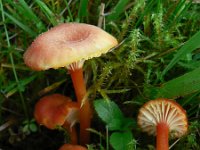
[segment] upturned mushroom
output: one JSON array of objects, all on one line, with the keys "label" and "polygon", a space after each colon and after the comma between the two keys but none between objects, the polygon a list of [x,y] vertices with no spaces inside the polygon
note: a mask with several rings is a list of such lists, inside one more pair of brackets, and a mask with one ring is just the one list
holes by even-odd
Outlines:
[{"label": "upturned mushroom", "polygon": [[76,130],[74,127],[75,123],[78,122],[79,122],[79,107],[77,103],[76,102],[72,102],[71,99],[60,94],[52,94],[54,95],[49,95],[42,98],[37,102],[35,108],[34,112],[34,116],[38,124],[43,125],[48,128],[51,129],[56,129],[56,127],[61,126],[62,126],[69,132],[72,144],[77,144],[77,135]]},{"label": "upturned mushroom", "polygon": [[60,150],[87,150],[85,147],[78,145],[65,144],[58,149]]},{"label": "upturned mushroom", "polygon": [[69,70],[73,83],[77,99],[80,107],[82,106],[80,110],[80,138],[81,136],[80,143],[83,144],[89,143],[90,136],[88,131],[86,129],[90,127],[91,117],[91,113],[92,115],[90,104],[88,100],[83,103],[83,99],[86,94],[86,87],[83,76],[83,72],[82,67],[85,60],[95,57],[98,57],[103,54],[107,52],[118,44],[117,40],[112,36],[101,29],[95,26],[81,23],[65,23],[57,26],[42,34],[34,40],[34,41],[24,54],[24,60],[26,65],[35,70],[46,70],[50,68],[56,69],[61,67],[65,67]]},{"label": "upturned mushroom", "polygon": [[138,120],[138,124],[142,131],[146,132],[150,135],[156,135],[156,149],[159,150],[168,150],[169,148],[168,137],[174,138],[178,138],[182,136],[187,133],[188,129],[188,122],[185,110],[177,103],[175,101],[167,99],[161,98],[159,99],[149,101],[143,105],[143,106],[139,111]]}]

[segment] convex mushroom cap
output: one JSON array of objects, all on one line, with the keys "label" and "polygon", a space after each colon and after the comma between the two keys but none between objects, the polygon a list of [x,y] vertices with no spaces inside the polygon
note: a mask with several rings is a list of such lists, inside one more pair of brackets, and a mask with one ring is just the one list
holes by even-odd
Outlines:
[{"label": "convex mushroom cap", "polygon": [[62,95],[60,94],[54,94],[46,96],[45,96],[39,100],[36,104],[34,114],[34,116],[37,122],[42,125],[50,129],[54,129],[58,126],[62,126],[64,123],[68,124],[72,127],[75,123],[79,121],[79,107],[77,103],[76,102],[72,102],[70,98]]},{"label": "convex mushroom cap", "polygon": [[143,105],[143,107],[139,110],[138,119],[138,124],[143,131],[146,132],[150,135],[156,135],[156,126],[160,123],[165,123],[168,125],[169,129],[169,134],[171,138],[177,138],[182,136],[187,133],[188,129],[188,122],[185,110],[177,103],[175,101],[167,99],[160,98],[160,99],[153,100],[149,101]]},{"label": "convex mushroom cap", "polygon": [[60,150],[87,150],[85,147],[78,145],[65,144],[58,149]]},{"label": "convex mushroom cap", "polygon": [[46,70],[50,68],[56,69],[60,67],[64,67],[68,66],[73,63],[77,63],[75,65],[82,67],[84,61],[93,57],[97,57],[104,53],[108,52],[112,48],[118,44],[117,40],[112,36],[103,30],[95,26],[81,23],[63,23],[53,28],[37,37],[24,54],[24,58],[25,64],[34,70]]}]

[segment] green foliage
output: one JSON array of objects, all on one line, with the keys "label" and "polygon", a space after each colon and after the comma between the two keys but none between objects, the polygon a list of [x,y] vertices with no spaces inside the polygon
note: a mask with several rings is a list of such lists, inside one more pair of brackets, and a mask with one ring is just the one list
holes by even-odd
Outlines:
[{"label": "green foliage", "polygon": [[[102,149],[106,147],[101,140],[106,140],[115,150],[118,144],[122,146],[129,141],[130,147],[136,149],[136,141],[134,138],[138,140],[137,149],[153,149],[153,142],[147,143],[148,139],[137,129],[137,125],[134,122],[140,106],[150,99],[161,97],[175,98],[187,111],[191,126],[188,135],[180,139],[172,149],[182,149],[184,144],[185,149],[199,149],[199,122],[200,102],[199,77],[200,55],[199,50],[200,30],[199,26],[200,22],[200,5],[186,0],[136,0],[132,1],[128,0],[91,1],[85,0],[76,1],[66,0],[62,1],[54,0],[37,0],[33,1],[29,0],[0,0],[0,100],[0,121],[2,125],[8,120],[10,116],[16,119],[17,123],[4,130],[1,135],[0,145],[6,145],[1,149],[40,149],[38,145],[42,145],[41,149],[58,149],[58,145],[51,141],[63,141],[55,136],[48,137],[50,131],[43,128],[35,129],[35,123],[30,120],[33,116],[34,106],[41,95],[52,93],[61,93],[69,96],[74,97],[70,78],[64,69],[54,70],[50,70],[43,72],[35,72],[26,67],[23,61],[23,53],[36,36],[56,25],[60,23],[76,21],[97,25],[100,17],[103,18],[102,26],[108,32],[116,37],[119,41],[119,45],[108,53],[98,58],[94,58],[85,62],[84,68],[86,81],[88,89],[88,96],[91,100],[96,99],[115,99],[116,103],[109,101],[95,102],[96,107],[99,116],[109,129],[109,136],[105,138],[99,133],[103,133],[101,125],[96,132],[91,142],[90,149]],[[8,139],[11,131],[17,131],[12,134],[12,138],[17,139],[20,137],[20,141],[14,140],[9,143]],[[105,8],[101,17],[100,13],[100,6],[104,2]],[[124,141],[120,139],[121,145],[115,140],[124,136]],[[24,146],[24,143],[29,143],[31,147]],[[131,130],[134,134],[134,137],[129,135]],[[24,137],[24,133],[30,133],[29,135]],[[130,116],[125,118],[124,114]],[[99,120],[95,118],[94,123]],[[27,120],[25,124],[22,121]],[[99,137],[100,141],[96,141]]]},{"label": "green foliage", "polygon": [[32,76],[24,79],[21,79],[18,84],[19,84],[18,86],[16,82],[11,82],[13,81],[8,82],[6,86],[5,85],[1,87],[4,89],[2,92],[7,94],[4,96],[8,97],[12,95],[19,90],[20,92],[24,92],[25,90],[26,85],[33,81],[34,80],[36,76]]},{"label": "green foliage", "polygon": [[132,139],[133,139],[132,133],[130,131],[126,131],[124,132],[115,132],[111,134],[110,139],[110,143],[115,150],[130,150],[134,148],[129,149],[131,148],[129,148],[129,144],[130,144]]},{"label": "green foliage", "polygon": [[50,8],[43,2],[39,0],[36,0],[36,2],[42,11],[45,15],[46,17],[53,26],[57,25],[58,23],[58,22],[55,15],[51,10],[52,9],[48,9]]},{"label": "green foliage", "polygon": [[[170,98],[174,98],[174,99],[179,97],[184,96],[195,93],[200,91],[200,80],[199,76],[200,72],[200,68],[198,68],[181,76],[164,83],[159,87],[158,88],[146,89],[149,92],[154,94],[149,96],[153,98],[153,99],[157,97]],[[155,92],[153,93],[153,89]]]},{"label": "green foliage", "polygon": [[94,106],[95,106],[95,110],[96,110],[99,116],[108,126],[109,130],[119,130],[121,127],[121,121],[123,118],[123,117],[122,113],[118,107],[114,102],[106,101],[102,99],[102,100],[95,101]]},{"label": "green foliage", "polygon": [[114,20],[118,19],[123,12],[124,12],[125,8],[129,1],[130,0],[119,0],[118,2],[111,12],[107,18],[109,20]]},{"label": "green foliage", "polygon": [[78,16],[81,21],[85,18],[83,17],[87,17],[88,15],[87,8],[88,4],[88,0],[80,0],[79,11],[78,12]]},{"label": "green foliage", "polygon": [[98,115],[105,123],[108,128],[109,131],[113,131],[111,135],[110,136],[110,143],[112,147],[116,150],[126,150],[133,149],[133,145],[134,146],[131,142],[133,139],[134,141],[133,136],[131,130],[132,127],[134,122],[133,119],[124,117],[124,116],[119,108],[113,101],[106,100],[100,99],[102,100],[95,100],[94,102],[94,106],[96,111]]},{"label": "green foliage", "polygon": [[32,132],[37,132],[38,129],[36,123],[34,119],[30,120],[29,122],[29,120],[25,120],[23,123],[24,126],[23,127],[22,131],[26,134],[28,135],[29,134]]},{"label": "green foliage", "polygon": [[162,76],[164,76],[168,70],[169,71],[183,56],[185,56],[198,48],[200,48],[200,42],[199,44],[200,38],[200,31],[199,31],[192,37],[182,46],[180,50],[178,50],[178,51],[174,57],[166,67],[163,71],[162,74]]},{"label": "green foliage", "polygon": [[192,149],[196,149],[194,150],[200,149],[199,140],[199,135],[198,131],[199,133],[200,124],[199,124],[200,122],[198,121],[191,121],[190,127],[189,128],[189,132],[187,136],[183,137],[181,141],[180,142],[179,140],[180,144],[176,144],[174,147],[174,149],[181,149],[185,150]]},{"label": "green foliage", "polygon": [[195,149],[200,149],[200,145],[198,144],[199,142],[199,136],[198,138],[199,134],[198,136],[196,132],[197,130],[197,133],[200,128],[200,122],[198,121],[193,121],[195,122],[191,122],[191,124],[189,128],[190,133],[189,134],[187,137],[187,142],[188,140],[187,147],[189,150],[189,147]]}]

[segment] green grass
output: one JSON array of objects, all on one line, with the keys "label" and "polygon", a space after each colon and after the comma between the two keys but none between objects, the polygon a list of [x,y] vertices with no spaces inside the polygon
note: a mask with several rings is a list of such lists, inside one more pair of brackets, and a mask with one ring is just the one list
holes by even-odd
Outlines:
[{"label": "green grass", "polygon": [[[137,114],[140,107],[149,100],[159,97],[173,98],[183,106],[187,111],[190,127],[188,135],[182,138],[174,145],[172,149],[200,149],[199,139],[200,109],[200,84],[199,79],[200,55],[199,51],[200,31],[200,4],[189,2],[185,0],[179,0],[175,1],[169,0],[138,0],[133,1],[127,0],[112,0],[104,1],[105,7],[103,16],[99,15],[101,3],[100,0],[93,1],[85,0],[76,1],[66,0],[62,1],[54,0],[37,0],[33,1],[29,0],[20,0],[16,1],[10,0],[0,0],[0,62],[1,66],[0,71],[0,127],[2,127],[8,122],[12,120],[12,124],[7,128],[0,132],[0,149],[50,149],[57,149],[63,143],[66,138],[62,132],[49,130],[44,127],[38,125],[33,119],[33,115],[34,105],[41,96],[53,93],[59,93],[67,95],[75,98],[70,77],[64,69],[52,70],[36,72],[26,67],[23,61],[23,54],[36,36],[56,25],[65,22],[82,22],[97,25],[100,17],[104,17],[105,25],[103,21],[102,27],[118,39],[120,45],[105,55],[86,61],[84,68],[87,81],[88,95],[92,102],[96,99],[109,99],[115,101],[125,116],[131,118],[136,121]],[[114,142],[110,143],[108,138],[112,135],[112,132],[107,133],[105,125],[98,116],[94,115],[92,130],[99,134],[92,133],[93,138],[91,142],[90,149],[112,149]],[[137,143],[134,149],[153,149],[155,140],[140,131],[135,123],[131,129],[133,136],[133,141]],[[37,125],[37,131],[28,128]],[[174,144],[175,140],[170,140],[170,144]]]}]

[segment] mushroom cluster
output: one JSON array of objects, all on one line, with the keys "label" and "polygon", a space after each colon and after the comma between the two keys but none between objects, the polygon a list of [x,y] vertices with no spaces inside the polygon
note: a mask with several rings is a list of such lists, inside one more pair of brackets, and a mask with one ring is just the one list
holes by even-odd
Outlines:
[{"label": "mushroom cluster", "polygon": [[142,108],[140,108],[138,116],[138,124],[142,131],[146,132],[150,135],[156,135],[156,149],[159,150],[167,150],[169,149],[169,145],[168,140],[169,136],[172,138],[177,138],[182,136],[187,133],[188,129],[188,122],[185,110],[177,103],[175,101],[167,99],[161,98],[160,99],[152,100],[144,104]]},{"label": "mushroom cluster", "polygon": [[91,107],[89,102],[86,97],[84,102],[83,100],[86,95],[86,87],[83,74],[83,68],[84,61],[94,57],[98,57],[103,54],[107,52],[118,44],[117,40],[112,36],[103,30],[95,26],[82,23],[64,23],[50,29],[50,30],[38,36],[28,48],[24,54],[24,58],[25,64],[34,70],[38,71],[42,70],[46,70],[52,68],[56,69],[61,67],[65,67],[69,70],[72,80],[74,88],[80,111],[80,118],[79,116],[80,124],[80,143],[83,145],[89,143],[90,137],[89,131],[85,129],[90,128],[92,113]]}]

